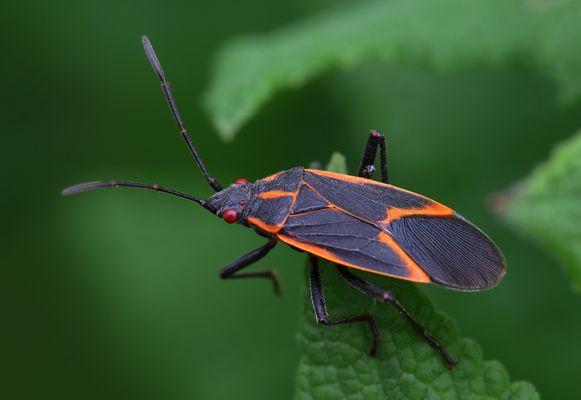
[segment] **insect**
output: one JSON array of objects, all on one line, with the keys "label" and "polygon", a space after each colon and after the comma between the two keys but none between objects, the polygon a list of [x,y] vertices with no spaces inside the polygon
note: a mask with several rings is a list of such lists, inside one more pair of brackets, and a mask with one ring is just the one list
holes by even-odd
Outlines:
[{"label": "insect", "polygon": [[[317,323],[328,326],[363,322],[369,326],[372,338],[369,355],[376,356],[381,335],[371,314],[363,314],[334,319],[329,316],[319,270],[319,258],[335,263],[341,276],[354,288],[380,301],[393,305],[409,323],[442,357],[449,368],[456,362],[445,349],[404,307],[388,290],[372,284],[349,271],[353,269],[413,282],[430,283],[461,291],[475,291],[494,287],[505,274],[505,263],[501,252],[483,232],[450,208],[426,197],[389,184],[385,138],[379,131],[371,130],[357,176],[353,176],[299,167],[276,173],[252,183],[242,178],[225,188],[209,174],[184,126],[163,70],[148,38],[143,35],[142,42],[148,59],[161,82],[162,90],[181,135],[206,180],[215,193],[208,200],[161,186],[130,181],[103,181],[84,183],[67,188],[61,193],[65,196],[103,187],[130,187],[154,190],[193,201],[230,224],[237,223],[253,229],[268,240],[263,246],[238,258],[220,270],[221,279],[265,278],[271,281],[276,292],[280,293],[279,280],[274,270],[242,271],[266,255],[279,241],[310,255],[310,292]],[[382,182],[371,180],[378,150],[380,155]]]}]

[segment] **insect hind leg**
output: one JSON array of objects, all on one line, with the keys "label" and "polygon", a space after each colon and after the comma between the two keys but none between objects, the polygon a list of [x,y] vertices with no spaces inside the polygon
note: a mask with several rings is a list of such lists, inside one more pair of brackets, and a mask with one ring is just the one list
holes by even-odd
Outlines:
[{"label": "insect hind leg", "polygon": [[440,342],[431,335],[422,324],[415,319],[392,294],[389,290],[376,286],[360,278],[353,274],[344,267],[337,265],[338,270],[347,283],[359,291],[385,303],[388,303],[395,307],[398,311],[418,334],[423,337],[426,342],[440,354],[446,363],[447,368],[453,367],[457,362],[449,354]]},{"label": "insect hind leg", "polygon": [[327,308],[324,292],[321,281],[319,269],[318,258],[314,256],[310,256],[310,290],[313,307],[316,317],[317,323],[326,326],[332,326],[353,323],[367,323],[371,331],[372,339],[372,344],[368,352],[371,357],[375,357],[380,339],[380,334],[375,321],[372,316],[367,313],[338,319],[330,319]]},{"label": "insect hind leg", "polygon": [[387,158],[385,138],[383,134],[376,130],[371,130],[368,140],[366,144],[363,157],[359,169],[358,176],[369,179],[371,179],[375,170],[374,166],[378,148],[379,146],[380,155],[382,182],[388,183]]}]

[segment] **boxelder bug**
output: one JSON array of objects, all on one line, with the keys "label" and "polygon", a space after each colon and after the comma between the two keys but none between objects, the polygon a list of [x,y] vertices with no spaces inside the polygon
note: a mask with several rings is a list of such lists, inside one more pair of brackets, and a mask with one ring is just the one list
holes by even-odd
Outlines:
[{"label": "boxelder bug", "polygon": [[[499,250],[485,234],[453,210],[428,198],[391,185],[388,180],[385,139],[379,131],[371,131],[359,170],[358,177],[299,167],[280,172],[251,183],[241,178],[225,189],[207,171],[182,122],[162,68],[148,39],[144,36],[142,40],[148,58],[161,83],[162,89],[182,136],[205,178],[216,193],[206,200],[161,186],[128,181],[90,182],[66,188],[61,194],[68,195],[98,188],[123,186],[154,190],[191,200],[229,223],[238,223],[251,228],[269,240],[265,245],[233,261],[220,271],[220,278],[227,279],[259,277],[272,281],[275,291],[280,293],[279,282],[274,270],[241,271],[266,255],[279,240],[297,250],[310,253],[310,289],[317,322],[325,326],[362,322],[367,323],[372,333],[371,357],[376,355],[380,334],[372,315],[364,314],[331,320],[327,311],[318,262],[319,257],[335,263],[341,276],[354,288],[380,301],[392,304],[410,324],[443,358],[449,368],[456,363],[439,342],[425,330],[388,290],[376,286],[349,272],[349,268],[414,282],[431,283],[457,290],[472,291],[487,289],[498,283],[505,273],[504,259]],[[382,182],[373,181],[374,163],[378,148],[380,152]]]}]

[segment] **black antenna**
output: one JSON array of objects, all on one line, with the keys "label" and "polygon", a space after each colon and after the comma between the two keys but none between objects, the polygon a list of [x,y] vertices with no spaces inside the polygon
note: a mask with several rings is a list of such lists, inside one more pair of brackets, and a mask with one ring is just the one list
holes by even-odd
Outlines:
[{"label": "black antenna", "polygon": [[90,182],[78,184],[64,189],[61,194],[65,196],[73,195],[79,193],[96,189],[110,187],[130,187],[153,190],[161,192],[178,197],[184,198],[197,203],[208,209],[205,199],[196,198],[197,197],[155,184],[148,184],[131,181],[96,181],[94,182]]},{"label": "black antenna", "polygon": [[223,189],[216,179],[209,175],[204,164],[190,138],[185,128],[172,95],[169,83],[166,79],[164,72],[153,48],[148,38],[144,35],[142,38],[142,42],[147,56],[151,65],[161,82],[161,86],[173,116],[179,128],[180,133],[203,174],[211,187],[217,192]]}]

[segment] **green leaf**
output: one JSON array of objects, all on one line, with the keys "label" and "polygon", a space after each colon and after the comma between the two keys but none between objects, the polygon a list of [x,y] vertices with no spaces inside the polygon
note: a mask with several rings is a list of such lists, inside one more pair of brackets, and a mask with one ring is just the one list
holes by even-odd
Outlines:
[{"label": "green leaf", "polygon": [[338,152],[334,152],[331,156],[329,163],[326,166],[326,170],[333,172],[342,173],[347,173],[346,159],[345,158],[342,154]]},{"label": "green leaf", "polygon": [[575,137],[557,146],[549,160],[537,168],[528,179],[523,182],[514,190],[515,194],[509,195],[509,202],[502,214],[524,233],[540,243],[545,248],[555,255],[564,265],[573,287],[576,291],[581,292],[581,130]]},{"label": "green leaf", "polygon": [[581,93],[581,53],[578,48],[581,41],[581,2],[577,1],[549,2],[530,1],[532,10],[544,16],[539,22],[538,29],[539,44],[533,48],[537,52],[539,64],[555,78],[559,86],[562,99],[569,102],[578,99]]},{"label": "green leaf", "polygon": [[531,384],[524,382],[511,383],[506,369],[498,361],[483,361],[481,349],[473,340],[461,338],[455,325],[450,318],[435,310],[431,303],[413,284],[387,279],[377,283],[391,290],[410,312],[423,323],[432,334],[442,342],[459,363],[449,371],[441,358],[403,319],[391,306],[377,303],[351,288],[342,280],[332,264],[323,262],[321,266],[321,275],[328,303],[328,309],[332,317],[341,317],[369,312],[375,317],[382,335],[379,353],[376,358],[369,357],[366,353],[371,341],[367,326],[357,324],[328,327],[318,326],[315,320],[308,290],[303,292],[303,310],[298,336],[299,347],[302,354],[299,362],[296,391],[296,399],[324,400],[342,399],[539,399],[538,395]]},{"label": "green leaf", "polygon": [[298,368],[296,394],[296,399],[441,399],[539,399],[538,395],[531,384],[524,382],[511,383],[506,369],[498,361],[483,361],[481,349],[473,340],[460,338],[457,328],[450,318],[435,310],[427,298],[413,284],[385,279],[378,283],[391,290],[410,312],[424,324],[429,331],[445,344],[446,348],[460,362],[449,371],[440,356],[418,336],[394,309],[388,305],[376,303],[347,285],[339,276],[332,264],[324,262],[321,266],[321,278],[323,282],[331,316],[339,317],[369,312],[375,317],[382,335],[379,353],[376,358],[368,357],[366,352],[371,342],[367,327],[360,324],[325,327],[317,325],[307,289],[303,295],[303,310],[298,337],[299,348],[302,354]]},{"label": "green leaf", "polygon": [[[298,341],[301,354],[297,373],[296,396],[297,400],[369,399],[540,399],[532,384],[524,382],[511,383],[506,369],[497,361],[483,361],[481,349],[474,341],[460,337],[457,328],[450,318],[436,310],[427,298],[412,284],[391,279],[366,277],[391,290],[404,305],[446,348],[459,363],[449,371],[442,359],[407,323],[390,305],[378,303],[354,290],[341,279],[333,264],[321,260],[321,277],[326,295],[328,309],[332,317],[343,317],[368,312],[374,316],[382,336],[379,352],[376,358],[369,357],[366,353],[371,342],[367,326],[355,324],[326,327],[318,325],[314,316],[309,292],[306,284],[303,295],[303,308],[298,335]],[[345,157],[335,152],[327,168],[332,167],[334,172],[345,172]]]},{"label": "green leaf", "polygon": [[333,68],[350,68],[364,61],[377,60],[392,62],[410,62],[438,69],[448,69],[478,65],[499,66],[524,60],[550,74],[560,83],[562,98],[574,99],[581,94],[581,54],[578,49],[581,32],[581,3],[573,1],[499,0],[477,1],[455,0],[413,0],[360,2],[345,5],[295,23],[268,34],[241,38],[229,42],[218,55],[213,78],[206,94],[206,105],[219,132],[225,139],[231,139],[239,128],[276,92],[284,88],[295,88]]}]

